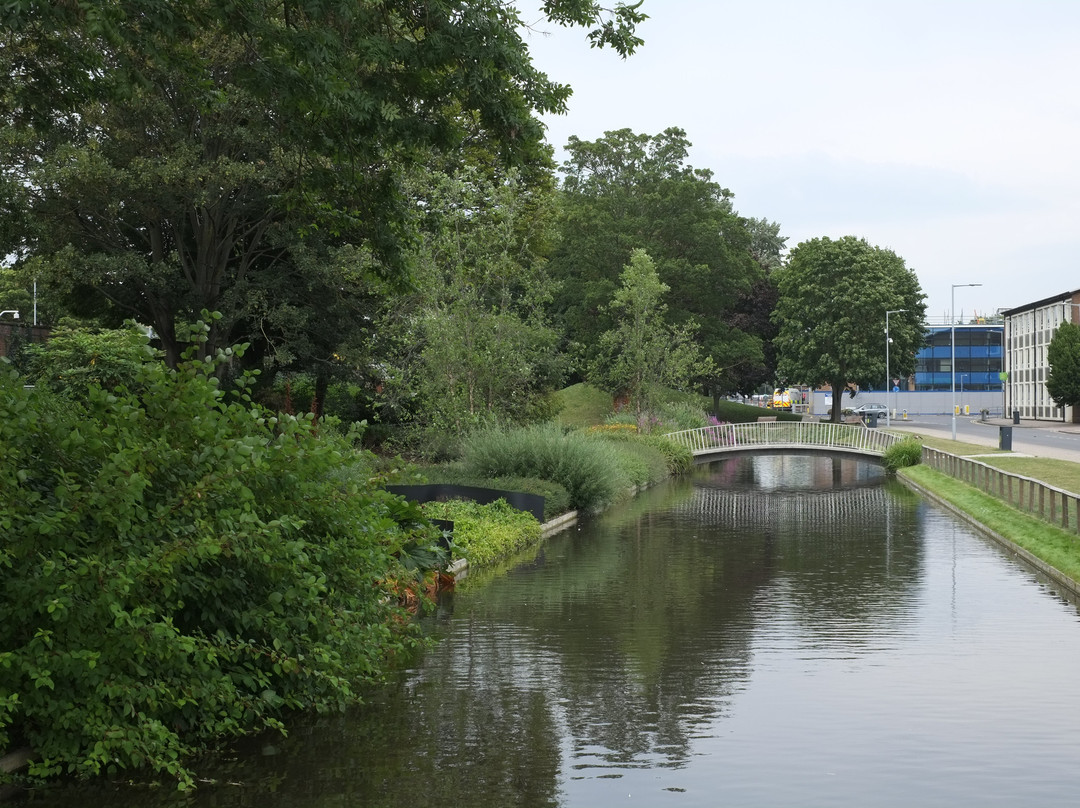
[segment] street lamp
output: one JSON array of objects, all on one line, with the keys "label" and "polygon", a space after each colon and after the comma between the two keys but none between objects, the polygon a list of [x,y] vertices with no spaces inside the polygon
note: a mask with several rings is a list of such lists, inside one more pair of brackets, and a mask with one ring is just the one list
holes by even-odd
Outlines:
[{"label": "street lamp", "polygon": [[891,379],[889,357],[890,344],[889,329],[889,316],[894,313],[906,312],[907,310],[902,309],[898,310],[886,310],[886,327],[885,331],[886,341],[886,404],[887,408],[886,417],[886,429],[891,426],[891,402],[890,398],[892,386]]},{"label": "street lamp", "polygon": [[955,289],[959,287],[978,287],[983,285],[979,283],[970,283],[966,284],[952,284],[951,292],[950,315],[951,346],[950,361],[950,371],[952,406],[951,414],[952,440],[956,441],[956,374],[955,351]]},{"label": "street lamp", "polygon": [[5,310],[0,312],[0,317],[7,314],[11,314],[13,317],[13,319],[19,319],[19,310]]}]

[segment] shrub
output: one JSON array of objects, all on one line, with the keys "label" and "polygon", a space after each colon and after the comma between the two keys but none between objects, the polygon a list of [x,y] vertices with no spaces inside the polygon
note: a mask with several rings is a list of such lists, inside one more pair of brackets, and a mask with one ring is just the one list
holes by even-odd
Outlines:
[{"label": "shrub", "polygon": [[422,508],[429,518],[448,519],[454,522],[454,549],[468,560],[471,565],[482,566],[490,564],[541,539],[541,526],[531,514],[515,509],[501,499],[493,503],[484,505],[469,501],[455,500],[425,503]]},{"label": "shrub", "polygon": [[534,477],[560,483],[569,493],[571,508],[583,510],[595,509],[615,501],[625,494],[632,483],[624,471],[617,450],[611,442],[594,439],[584,432],[567,432],[555,425],[547,424],[518,429],[491,429],[469,435],[464,441],[462,465],[465,474],[475,477],[495,478],[505,476]]},{"label": "shrub", "polygon": [[89,387],[83,403],[57,408],[49,390],[25,390],[20,377],[0,371],[0,532],[0,749],[24,743],[38,752],[31,774],[46,776],[63,772],[91,775],[122,768],[145,767],[191,784],[183,756],[224,737],[280,726],[284,710],[310,708],[331,711],[359,701],[359,687],[380,677],[389,659],[416,642],[400,609],[387,597],[386,580],[402,574],[398,554],[438,538],[416,507],[359,481],[364,475],[330,476],[355,455],[347,442],[314,434],[309,419],[277,418],[245,401],[251,380],[243,377],[231,397],[218,390],[214,361],[189,361],[175,372],[153,362],[139,369],[136,396]]},{"label": "shrub", "polygon": [[155,353],[149,346],[148,336],[130,321],[124,329],[98,329],[59,327],[53,330],[48,341],[27,347],[26,352],[30,369],[27,375],[38,386],[45,387],[72,399],[83,401],[91,384],[109,390],[121,385],[134,390],[142,365],[155,359]]},{"label": "shrub", "polygon": [[921,442],[912,436],[891,445],[883,454],[883,465],[887,471],[894,472],[900,468],[917,465],[921,462],[922,448]]}]

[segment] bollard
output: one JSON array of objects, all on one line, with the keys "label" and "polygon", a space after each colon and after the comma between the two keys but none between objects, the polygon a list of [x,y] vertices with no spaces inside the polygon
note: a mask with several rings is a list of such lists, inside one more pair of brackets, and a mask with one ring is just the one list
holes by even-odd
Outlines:
[{"label": "bollard", "polygon": [[999,449],[1003,451],[1012,451],[1012,426],[1001,426],[999,429]]},{"label": "bollard", "polygon": [[903,420],[907,420],[908,414],[906,409],[904,410],[903,411]]},{"label": "bollard", "polygon": [[964,405],[964,415],[970,415],[970,405]]}]

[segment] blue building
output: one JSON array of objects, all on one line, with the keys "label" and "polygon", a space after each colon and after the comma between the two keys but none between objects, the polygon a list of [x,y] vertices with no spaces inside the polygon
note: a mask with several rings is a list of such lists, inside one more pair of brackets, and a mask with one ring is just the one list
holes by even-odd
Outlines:
[{"label": "blue building", "polygon": [[[1004,326],[1000,324],[958,324],[954,326],[944,325],[928,325],[925,344],[916,355],[916,366],[912,384],[900,388],[920,392],[952,390],[955,376],[955,390],[977,392],[1001,392],[1003,388],[1003,338]],[[955,368],[951,367],[953,355],[953,329],[955,329]]]}]

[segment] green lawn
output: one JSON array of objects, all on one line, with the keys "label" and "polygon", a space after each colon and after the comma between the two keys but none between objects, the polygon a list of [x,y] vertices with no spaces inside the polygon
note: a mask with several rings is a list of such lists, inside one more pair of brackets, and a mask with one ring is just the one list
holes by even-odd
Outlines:
[{"label": "green lawn", "polygon": [[981,458],[981,461],[1007,472],[1039,480],[1052,486],[1076,493],[1080,493],[1080,463],[1058,459],[1018,456],[1004,453],[993,457]]}]

